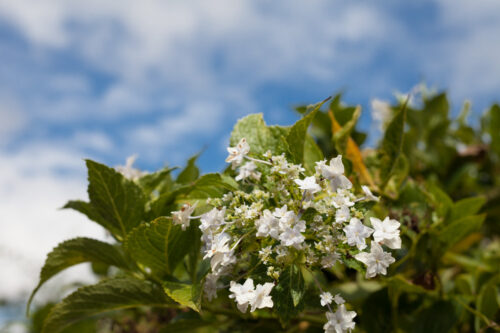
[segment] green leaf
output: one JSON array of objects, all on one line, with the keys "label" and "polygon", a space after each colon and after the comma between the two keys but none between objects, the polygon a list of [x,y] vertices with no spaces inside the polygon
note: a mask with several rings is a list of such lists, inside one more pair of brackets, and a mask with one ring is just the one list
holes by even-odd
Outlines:
[{"label": "green leaf", "polygon": [[294,124],[290,129],[286,138],[290,153],[292,161],[297,164],[303,164],[304,160],[304,146],[306,141],[307,133],[309,126],[319,110],[325,101],[318,103],[314,106],[312,111],[305,116]]},{"label": "green leaf", "polygon": [[253,114],[238,120],[231,134],[230,141],[230,146],[236,146],[241,139],[245,137],[250,147],[250,153],[260,155],[264,154],[267,150],[271,150],[274,155],[287,152],[288,148],[284,139],[288,133],[289,129],[277,126],[266,126],[262,114]]},{"label": "green leaf", "polygon": [[185,184],[195,181],[199,176],[200,172],[198,168],[195,164],[197,159],[199,156],[199,154],[196,154],[188,160],[186,167],[181,171],[176,180],[178,183]]},{"label": "green leaf", "polygon": [[416,317],[412,332],[417,333],[437,333],[450,332],[457,322],[459,318],[456,307],[450,301],[437,301],[427,308],[420,312]]},{"label": "green leaf", "polygon": [[45,321],[42,333],[57,333],[77,322],[90,317],[106,312],[142,306],[156,306],[161,307],[169,304],[173,304],[165,294],[161,288],[154,284],[141,280],[129,277],[122,277],[103,280],[94,285],[82,287],[64,299],[52,309]]},{"label": "green leaf", "polygon": [[126,240],[125,245],[132,258],[139,263],[149,268],[160,277],[166,274],[171,274],[189,251],[193,243],[191,240],[195,235],[197,226],[192,222],[190,227],[183,231],[180,225],[174,225],[173,221],[165,217],[160,217],[149,223],[145,223],[134,229],[128,236]]},{"label": "green leaf", "polygon": [[406,120],[406,104],[404,104],[400,110],[396,113],[394,117],[388,125],[383,138],[381,148],[382,155],[381,160],[381,177],[384,186],[394,171],[396,161],[402,153],[402,149],[404,136],[404,128]]},{"label": "green leaf", "polygon": [[[497,297],[499,290],[498,285],[500,281],[500,274],[490,279],[481,289],[476,301],[476,306],[477,310],[483,314],[488,318],[495,321],[495,316],[498,311],[500,307]],[[476,331],[480,330],[481,324],[485,325],[482,319],[476,316],[475,320],[475,325]]]},{"label": "green leaf", "polygon": [[342,127],[339,131],[334,134],[333,139],[335,143],[335,146],[338,152],[345,155],[346,154],[348,138],[349,140],[351,133],[354,129],[361,114],[361,108],[359,105],[353,112],[351,117]]},{"label": "green leaf", "polygon": [[304,159],[303,164],[305,169],[310,173],[314,173],[315,169],[315,162],[319,161],[324,159],[324,156],[321,150],[316,143],[313,138],[308,134],[305,141],[304,150]]},{"label": "green leaf", "polygon": [[427,196],[429,201],[435,208],[437,215],[443,219],[447,219],[446,218],[450,210],[453,206],[453,202],[446,192],[444,192],[438,185],[431,183],[427,183]]},{"label": "green leaf", "polygon": [[175,168],[165,168],[157,172],[145,174],[145,175],[139,178],[137,182],[147,196],[150,197],[155,191],[158,194],[160,194],[171,189],[173,182],[171,176],[171,172],[178,168],[174,167]]},{"label": "green leaf", "polygon": [[66,209],[72,209],[77,211],[85,215],[92,221],[97,223],[114,234],[114,233],[119,234],[120,232],[119,228],[115,228],[111,225],[103,218],[99,214],[94,208],[91,203],[79,200],[72,200],[67,202],[63,208]]},{"label": "green leaf", "polygon": [[142,189],[135,183],[125,178],[119,173],[113,169],[90,160],[86,160],[89,181],[88,192],[91,204],[95,213],[99,216],[101,221],[105,221],[110,231],[120,239],[124,239],[129,231],[139,224],[142,220],[144,215],[145,198]]},{"label": "green leaf", "polygon": [[466,198],[459,201],[454,204],[450,211],[449,221],[453,221],[464,217],[476,214],[481,208],[485,204],[486,200],[484,197],[477,196],[477,197]]},{"label": "green leaf", "polygon": [[455,221],[446,226],[440,231],[438,235],[439,239],[445,246],[445,248],[449,248],[469,234],[475,231],[479,230],[485,218],[484,214],[480,215],[468,216]]},{"label": "green leaf", "polygon": [[182,305],[190,308],[198,312],[200,311],[201,307],[201,290],[200,285],[196,284],[189,284],[169,281],[165,281],[163,285],[164,289],[168,296],[169,296],[178,303]]},{"label": "green leaf", "polygon": [[238,189],[238,185],[234,179],[226,175],[215,173],[206,174],[199,178],[193,186],[189,189],[188,193],[183,196],[179,197],[178,201],[189,201],[193,203],[198,201],[199,204],[204,204],[207,198],[216,198],[220,197],[224,194],[229,191],[234,191]]},{"label": "green leaf", "polygon": [[296,265],[289,265],[280,275],[278,283],[274,289],[273,287],[272,295],[274,306],[280,318],[283,322],[287,322],[294,316],[300,312],[303,308],[303,304],[302,300],[305,292],[305,285],[303,276],[300,268]]},{"label": "green leaf", "polygon": [[494,104],[487,113],[483,116],[482,123],[483,131],[487,133],[491,139],[490,148],[491,146],[492,151],[496,152],[497,156],[500,156],[500,131],[498,130],[500,127],[500,107],[498,104]]},{"label": "green leaf", "polygon": [[125,269],[128,269],[128,264],[120,251],[115,246],[98,240],[87,238],[76,238],[62,242],[48,254],[40,274],[40,279],[38,284],[32,293],[28,301],[27,308],[28,311],[33,298],[41,286],[52,277],[69,267],[86,262],[92,262],[103,263]]},{"label": "green leaf", "polygon": [[[198,332],[198,329],[203,328],[214,326],[218,326],[217,323],[210,322],[204,321],[200,319],[188,319],[184,320],[180,320],[168,323],[165,327],[161,328],[159,332],[162,333],[169,333],[173,332],[178,333],[187,333]],[[202,331],[205,332],[205,330]]]}]

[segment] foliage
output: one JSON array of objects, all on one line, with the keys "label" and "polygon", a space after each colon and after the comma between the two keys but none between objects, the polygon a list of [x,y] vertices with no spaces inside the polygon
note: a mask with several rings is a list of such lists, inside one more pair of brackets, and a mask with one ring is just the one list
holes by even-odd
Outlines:
[{"label": "foliage", "polygon": [[[420,104],[405,99],[393,105],[378,103],[385,116],[382,126],[385,128],[376,148],[360,149],[367,136],[356,127],[362,108],[342,104],[340,95],[312,106],[296,108],[305,116],[291,127],[267,126],[261,115],[250,115],[236,123],[230,139],[230,167],[222,173],[200,175],[195,157],[175,176],[171,167],[147,174],[131,168],[114,169],[93,161],[87,160],[89,201],[68,201],[66,208],[77,210],[110,232],[112,243],[79,237],[59,244],[48,256],[32,298],[48,279],[74,264],[89,263],[104,268],[97,284],[79,288],[57,304],[49,304],[32,312],[32,332],[68,332],[73,331],[125,332],[323,332],[325,308],[320,305],[319,291],[340,294],[348,305],[336,299],[336,313],[328,305],[327,315],[346,311],[346,306],[357,313],[355,332],[477,332],[500,331],[500,107],[494,104],[481,118],[480,125],[473,128],[466,120],[469,107],[466,105],[458,118],[451,119],[446,94],[424,95]],[[398,223],[397,238],[376,238],[353,245],[346,236],[349,221],[336,216],[339,207],[333,208],[334,200],[353,201],[347,212],[377,230],[377,218],[389,217],[383,223]],[[282,209],[285,202],[295,221],[284,232],[297,232],[288,247],[283,244],[290,241],[262,227],[266,210]],[[387,268],[387,275],[368,280],[370,268],[359,254],[375,251],[380,242],[396,261]],[[269,288],[263,307],[247,313],[247,305],[255,305],[241,290],[252,279],[252,289]],[[350,187],[340,177],[344,172],[330,176],[316,161],[334,161],[343,165]],[[223,243],[215,250],[215,236],[227,234],[232,246],[219,250],[228,244]],[[321,260],[336,253],[336,264],[326,264]],[[299,219],[308,231],[298,231]],[[209,217],[218,222],[205,227]],[[310,188],[302,183],[308,176]],[[355,312],[344,312],[345,319]]]}]

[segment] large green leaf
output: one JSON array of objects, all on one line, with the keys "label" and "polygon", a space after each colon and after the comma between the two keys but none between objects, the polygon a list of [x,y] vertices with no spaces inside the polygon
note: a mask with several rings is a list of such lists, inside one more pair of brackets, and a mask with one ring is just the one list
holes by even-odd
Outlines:
[{"label": "large green leaf", "polygon": [[[491,320],[495,320],[495,316],[500,308],[500,305],[498,299],[499,291],[500,275],[496,275],[487,282],[481,289],[476,301],[476,306],[477,310],[483,314],[487,318]],[[481,325],[486,325],[482,319],[483,318],[475,317],[475,325],[476,331],[480,331]]]},{"label": "large green leaf", "polygon": [[200,154],[196,154],[188,160],[186,167],[180,172],[176,180],[178,183],[185,184],[195,181],[199,176],[200,172],[197,166],[196,165],[196,161]]},{"label": "large green leaf", "polygon": [[204,204],[207,198],[216,198],[220,197],[224,194],[229,191],[234,191],[238,189],[238,185],[234,179],[226,175],[215,173],[210,174],[206,174],[199,178],[187,192],[184,196],[180,196],[179,199],[181,202],[187,200],[191,202],[199,202],[199,204]]},{"label": "large green leaf", "polygon": [[402,153],[403,142],[406,117],[406,103],[405,103],[390,122],[384,135],[381,147],[382,156],[381,161],[381,175],[383,186],[388,181],[394,170],[396,165],[396,161]]},{"label": "large green leaf", "polygon": [[464,217],[476,214],[481,208],[485,204],[486,200],[484,197],[476,196],[478,197],[474,197],[463,199],[455,203],[450,210],[449,221],[453,221]]},{"label": "large green leaf", "polygon": [[302,301],[305,291],[305,285],[303,276],[300,267],[296,265],[289,265],[280,275],[278,283],[273,289],[272,295],[274,306],[280,319],[284,322],[288,321],[302,310],[304,305]]},{"label": "large green leaf", "polygon": [[98,240],[87,238],[75,238],[64,242],[60,244],[49,253],[40,274],[40,279],[38,284],[30,296],[27,306],[28,311],[35,294],[44,283],[52,277],[69,267],[86,262],[101,263],[127,269],[128,265],[122,254],[115,246]]},{"label": "large green leaf", "polygon": [[114,235],[120,235],[120,229],[113,226],[98,213],[90,202],[86,202],[81,200],[72,200],[67,202],[63,208],[66,209],[72,209],[77,211],[87,216],[90,220],[95,222],[111,232]]},{"label": "large green leaf", "polygon": [[54,307],[46,318],[42,333],[57,333],[69,326],[81,320],[103,313],[111,311],[142,306],[156,306],[160,307],[174,304],[165,294],[161,287],[149,282],[129,277],[122,277],[103,280],[97,284],[80,288]]},{"label": "large green leaf", "polygon": [[194,310],[199,312],[201,308],[201,289],[199,284],[189,284],[169,281],[165,281],[163,285],[164,289],[168,296],[183,306],[191,308]]},{"label": "large green leaf", "polygon": [[93,211],[99,216],[101,221],[105,221],[111,232],[120,239],[125,238],[126,234],[142,221],[144,214],[145,198],[142,189],[135,183],[125,178],[115,170],[104,165],[90,160],[86,160],[89,181],[88,192]]},{"label": "large green leaf", "polygon": [[316,162],[324,159],[324,156],[321,150],[316,143],[313,138],[308,134],[305,141],[304,150],[304,162],[303,160],[304,167],[310,174],[314,173],[315,167]]},{"label": "large green leaf", "polygon": [[284,139],[288,133],[288,129],[283,127],[273,126],[267,127],[264,121],[262,114],[253,114],[238,120],[231,134],[230,141],[230,146],[236,146],[241,139],[245,137],[250,147],[250,153],[260,155],[269,150],[274,154],[279,154],[287,152],[288,148]]},{"label": "large green leaf", "polygon": [[418,333],[437,333],[450,332],[451,330],[456,324],[459,318],[459,314],[457,309],[452,302],[446,301],[437,301],[427,308],[426,308],[419,312],[415,319],[415,323],[411,332]]},{"label": "large green leaf", "polygon": [[160,217],[149,223],[145,223],[134,229],[128,236],[125,243],[127,249],[133,259],[144,266],[149,268],[156,274],[160,276],[172,273],[176,267],[182,260],[189,251],[193,243],[191,239],[196,236],[196,226],[193,222],[190,227],[183,231],[180,225],[174,225],[172,220],[165,217]]},{"label": "large green leaf", "polygon": [[479,215],[468,216],[455,221],[446,226],[440,231],[438,235],[439,239],[445,246],[445,248],[449,248],[469,234],[475,231],[479,230],[485,218],[485,214]]},{"label": "large green leaf", "polygon": [[313,110],[306,115],[292,126],[289,131],[286,139],[291,157],[291,159],[294,163],[301,164],[304,162],[304,148],[306,140],[308,130],[309,126],[324,102],[321,102],[314,106]]}]

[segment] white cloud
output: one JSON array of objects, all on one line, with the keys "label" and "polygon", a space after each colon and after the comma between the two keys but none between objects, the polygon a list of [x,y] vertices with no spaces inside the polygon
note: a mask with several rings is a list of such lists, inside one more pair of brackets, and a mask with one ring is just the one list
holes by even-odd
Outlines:
[{"label": "white cloud", "polygon": [[[68,199],[86,198],[84,163],[77,154],[59,151],[50,147],[39,146],[13,153],[0,152],[0,259],[2,270],[0,277],[0,299],[20,299],[36,285],[40,269],[48,252],[61,241],[77,236],[86,236],[104,239],[104,232],[101,227],[75,212],[60,209]],[[61,283],[92,280],[87,268],[80,267],[65,274],[57,280]],[[50,288],[45,288],[45,299],[51,296]]]}]

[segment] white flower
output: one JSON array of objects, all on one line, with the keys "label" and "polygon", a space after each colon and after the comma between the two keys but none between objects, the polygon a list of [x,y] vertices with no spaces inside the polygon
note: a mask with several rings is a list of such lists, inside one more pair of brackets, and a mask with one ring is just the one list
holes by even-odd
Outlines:
[{"label": "white flower", "polygon": [[373,194],[368,186],[364,185],[361,186],[361,187],[365,195],[365,199],[369,201],[379,201],[379,197],[378,197],[374,195]]},{"label": "white flower", "polygon": [[349,207],[354,206],[354,202],[352,202],[350,197],[342,193],[338,193],[330,199],[334,207],[338,209],[339,208],[345,206]]},{"label": "white flower", "polygon": [[367,266],[366,278],[370,278],[375,276],[378,274],[386,275],[387,271],[387,267],[391,264],[395,262],[395,260],[390,253],[384,252],[381,246],[375,242],[371,242],[371,253],[363,252],[359,253],[355,255],[355,259],[362,262]]},{"label": "white flower", "polygon": [[229,152],[229,156],[227,157],[225,161],[232,164],[232,169],[234,169],[241,164],[245,156],[249,153],[250,149],[250,147],[246,141],[246,139],[242,138],[236,147],[228,147],[227,150]]},{"label": "white flower", "polygon": [[252,178],[256,180],[260,180],[261,174],[260,172],[256,171],[257,166],[254,162],[250,161],[240,167],[239,172],[239,173],[235,178],[236,181],[240,181],[240,180],[248,178]]},{"label": "white flower", "polygon": [[300,233],[305,231],[306,227],[305,222],[301,220],[292,228],[288,227],[280,234],[279,239],[282,245],[287,246],[293,246],[298,249],[302,247],[305,237]]},{"label": "white flower", "polygon": [[232,293],[229,297],[236,300],[238,309],[242,312],[246,312],[249,304],[251,308],[250,311],[252,312],[258,309],[269,307],[273,307],[273,303],[272,299],[269,295],[274,285],[271,283],[266,283],[263,285],[259,284],[254,288],[253,280],[250,278],[248,278],[243,285],[237,283],[233,281],[230,282],[230,292]]},{"label": "white flower", "polygon": [[278,218],[280,218],[284,217],[287,213],[288,212],[287,205],[285,205],[280,208],[275,208],[273,215]]},{"label": "white flower", "polygon": [[213,209],[206,213],[201,215],[200,219],[200,223],[201,222],[199,227],[202,232],[206,232],[208,230],[214,231],[215,230],[223,223],[224,223],[225,211],[225,207],[221,210],[216,209],[218,208],[213,208]]},{"label": "white flower", "polygon": [[400,224],[397,220],[391,219],[387,217],[382,221],[377,218],[371,217],[370,219],[371,223],[375,230],[373,236],[375,241],[379,243],[383,244],[392,249],[401,249],[401,239],[399,235],[399,228]]},{"label": "white flower", "polygon": [[332,295],[330,292],[324,292],[320,294],[320,302],[322,306],[324,306],[328,304],[331,304],[333,300],[333,296]]},{"label": "white flower", "polygon": [[356,317],[356,313],[353,311],[347,311],[344,304],[340,304],[336,312],[332,313],[333,312],[327,312],[326,315],[328,322],[324,326],[325,333],[341,333],[348,332],[353,329],[354,329],[355,325],[353,318]]},{"label": "white flower", "polygon": [[313,194],[319,191],[321,191],[321,187],[316,183],[316,179],[314,176],[310,176],[303,179],[304,180],[299,179],[295,179],[294,182],[298,185],[300,189],[310,193]]},{"label": "white flower", "polygon": [[251,313],[257,309],[267,308],[266,307],[273,308],[273,302],[271,296],[269,295],[271,291],[274,286],[273,283],[265,283],[264,285],[258,284],[256,287],[250,302],[251,310],[250,308]]},{"label": "white flower", "polygon": [[114,168],[126,178],[132,180],[136,180],[148,173],[132,167],[137,157],[137,155],[132,155],[132,156],[127,157],[125,166],[118,166]]},{"label": "white flower", "polygon": [[332,191],[336,191],[338,189],[351,189],[352,185],[348,178],[344,176],[344,167],[342,161],[342,155],[338,155],[338,156],[330,160],[330,165],[328,166],[325,161],[316,162],[316,171],[320,174],[325,178],[330,180]]},{"label": "white flower", "polygon": [[263,211],[263,215],[257,220],[255,222],[255,226],[257,227],[257,231],[256,236],[259,237],[266,237],[270,236],[276,239],[280,238],[279,237],[279,220],[267,209]]},{"label": "white flower", "polygon": [[231,241],[230,235],[224,232],[216,235],[213,239],[211,243],[211,247],[206,252],[204,259],[211,258],[211,261],[210,261],[212,272],[216,274],[222,268],[231,264],[235,262],[236,258],[234,256],[233,252],[230,248],[228,243]]},{"label": "white flower", "polygon": [[366,248],[365,238],[369,237],[373,233],[373,229],[366,226],[362,224],[360,220],[356,218],[351,218],[349,225],[345,226],[343,229],[346,235],[348,244],[352,246],[356,245],[359,250]]},{"label": "white flower", "polygon": [[173,211],[172,214],[173,223],[177,225],[181,225],[182,230],[186,230],[187,226],[188,228],[190,224],[190,218],[196,206],[196,203],[192,206],[187,203],[183,205],[179,211]]},{"label": "white flower", "polygon": [[337,253],[333,253],[326,256],[322,259],[321,264],[323,268],[328,268],[333,267],[336,262],[340,259],[340,255]]},{"label": "white flower", "polygon": [[262,248],[259,252],[259,257],[265,265],[266,264],[267,264],[272,254],[272,247],[270,246],[269,246]]},{"label": "white flower", "polygon": [[212,299],[217,297],[217,286],[218,276],[212,273],[210,273],[206,275],[204,286],[203,285],[205,296],[210,302]]},{"label": "white flower", "polygon": [[336,210],[335,221],[338,223],[342,223],[347,221],[350,217],[350,211],[348,207],[347,206],[343,206]]},{"label": "white flower", "polygon": [[243,313],[247,310],[249,303],[253,296],[254,288],[253,280],[250,278],[245,281],[244,285],[239,284],[234,281],[231,281],[229,290],[232,294],[228,297],[235,300],[237,304],[238,309]]},{"label": "white flower", "polygon": [[344,304],[345,302],[345,300],[339,295],[341,294],[336,294],[334,298],[333,297],[334,302],[338,305]]}]

